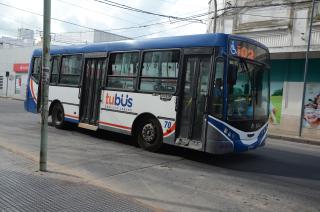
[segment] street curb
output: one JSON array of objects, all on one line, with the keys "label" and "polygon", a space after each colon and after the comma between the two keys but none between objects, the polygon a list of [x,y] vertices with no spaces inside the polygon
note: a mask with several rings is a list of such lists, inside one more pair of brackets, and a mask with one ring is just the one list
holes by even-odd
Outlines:
[{"label": "street curb", "polygon": [[24,101],[24,99],[20,99],[15,97],[12,97],[0,96],[0,98],[7,99],[15,100],[20,101]]},{"label": "street curb", "polygon": [[308,138],[293,136],[284,135],[272,134],[269,133],[268,136],[269,138],[280,139],[293,142],[308,144],[312,145],[316,145],[320,146],[320,141],[316,140],[317,139]]},{"label": "street curb", "polygon": [[25,101],[22,99],[14,98],[10,98],[13,100],[21,101]]}]

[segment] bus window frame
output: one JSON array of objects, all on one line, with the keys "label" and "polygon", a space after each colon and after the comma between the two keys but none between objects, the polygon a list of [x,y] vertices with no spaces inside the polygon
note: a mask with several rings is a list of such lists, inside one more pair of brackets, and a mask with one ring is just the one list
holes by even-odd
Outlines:
[{"label": "bus window frame", "polygon": [[[183,49],[181,48],[165,48],[163,49],[152,49],[142,50],[141,53],[139,61],[140,62],[138,78],[136,87],[136,91],[137,93],[154,94],[166,94],[174,96],[177,96],[178,94],[180,77],[182,70],[181,71],[183,64]],[[179,62],[178,73],[177,77],[167,78],[169,77],[143,77],[142,75],[142,71],[143,59],[144,53],[151,52],[159,52],[161,51],[179,51]],[[140,90],[141,78],[150,79],[172,79],[176,80],[176,88],[174,92],[162,92],[148,91]]]},{"label": "bus window frame", "polygon": [[39,79],[36,79],[33,75],[34,69],[34,65],[36,58],[40,58],[41,64],[42,62],[42,57],[40,56],[33,56],[32,59],[32,64],[30,74],[30,78],[36,82],[37,83],[41,82],[40,81],[41,75],[41,67],[40,70],[39,75]]},{"label": "bus window frame", "polygon": [[86,67],[85,68],[85,63],[87,59],[99,59],[104,58],[106,63],[106,66],[102,78],[102,85],[100,86],[100,90],[103,90],[105,87],[107,73],[109,58],[109,52],[93,52],[91,53],[85,53],[83,54],[84,60],[83,58],[82,72],[80,78],[80,87],[78,88],[82,88],[83,84],[84,75]]},{"label": "bus window frame", "polygon": [[[227,75],[226,72],[226,57],[221,56],[223,55],[216,55],[218,54],[214,55],[212,63],[213,63],[213,68],[212,75],[210,79],[211,81],[211,85],[209,89],[210,93],[209,94],[210,99],[214,97],[212,91],[214,88],[214,83],[216,75],[216,67],[218,61],[223,62],[223,77],[222,75],[223,82],[222,86],[223,86],[222,94],[221,99],[222,97],[222,110],[220,116],[216,116],[212,114],[209,114],[221,120],[224,120],[224,107],[225,89],[226,91],[225,84],[225,75]],[[217,50],[216,50],[217,52],[219,51]],[[211,99],[210,101],[212,101]]]},{"label": "bus window frame", "polygon": [[[107,52],[106,67],[106,71],[105,76],[103,80],[103,84],[102,88],[103,90],[118,91],[135,92],[137,91],[137,82],[140,71],[140,67],[141,63],[140,59],[141,57],[141,51],[139,50],[131,50],[129,51],[117,51]],[[136,76],[136,83],[133,84],[133,89],[114,88],[107,86],[108,78],[109,65],[110,61],[111,54],[117,54],[119,53],[138,53],[138,69],[137,74],[135,77],[131,76],[120,76],[122,75],[112,76],[115,77],[120,77],[135,78]]]},{"label": "bus window frame", "polygon": [[[59,73],[59,79],[57,84],[56,85],[58,86],[67,87],[80,88],[81,82],[81,77],[83,73],[84,61],[84,54],[82,53],[78,53],[74,54],[62,54],[60,55],[61,59],[60,58]],[[63,58],[63,57],[70,56],[74,56],[76,55],[81,55],[81,64],[80,69],[81,71],[79,77],[80,75],[79,81],[77,85],[76,84],[72,85],[59,82],[61,81],[61,73],[62,69],[61,69]]]},{"label": "bus window frame", "polygon": [[[57,86],[59,84],[60,78],[61,66],[62,58],[63,57],[59,54],[55,55],[50,55],[50,81],[49,85],[52,86]],[[53,83],[54,82],[51,82],[52,73],[53,69],[53,59],[54,57],[58,57],[58,78],[57,82]]]}]

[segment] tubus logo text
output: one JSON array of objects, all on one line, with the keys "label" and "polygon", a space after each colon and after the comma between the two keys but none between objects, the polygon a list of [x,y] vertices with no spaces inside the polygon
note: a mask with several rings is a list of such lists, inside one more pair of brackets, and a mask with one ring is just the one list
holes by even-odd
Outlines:
[{"label": "tubus logo text", "polygon": [[125,98],[123,94],[122,93],[120,98],[120,95],[116,94],[114,96],[108,95],[108,93],[107,92],[106,99],[106,104],[109,105],[113,105],[118,106],[127,107],[131,108],[133,104],[133,99],[127,95],[126,94]]}]

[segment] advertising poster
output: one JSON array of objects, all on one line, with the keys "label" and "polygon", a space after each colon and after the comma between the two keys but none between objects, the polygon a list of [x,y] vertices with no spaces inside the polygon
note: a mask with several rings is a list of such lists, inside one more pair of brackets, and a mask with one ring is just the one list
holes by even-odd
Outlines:
[{"label": "advertising poster", "polygon": [[20,75],[16,75],[15,78],[15,94],[20,94],[21,87],[22,81],[21,80],[21,76]]},{"label": "advertising poster", "polygon": [[305,128],[320,129],[320,84],[318,83],[308,83],[306,86],[305,100],[304,103],[304,118],[303,125]]},{"label": "advertising poster", "polygon": [[275,124],[280,124],[281,116],[282,103],[283,93],[283,82],[271,82],[270,85],[270,123]]}]

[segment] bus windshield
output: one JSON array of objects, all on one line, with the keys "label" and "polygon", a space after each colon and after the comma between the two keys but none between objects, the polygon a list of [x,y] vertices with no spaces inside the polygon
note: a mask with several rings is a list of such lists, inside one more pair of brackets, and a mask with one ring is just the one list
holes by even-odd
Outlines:
[{"label": "bus windshield", "polygon": [[268,120],[269,94],[269,82],[267,66],[259,63],[254,63],[254,61],[241,58],[233,58],[229,60],[228,71],[228,79],[227,83],[228,95],[227,118],[228,123],[237,128],[244,131],[251,131],[259,129]]}]

